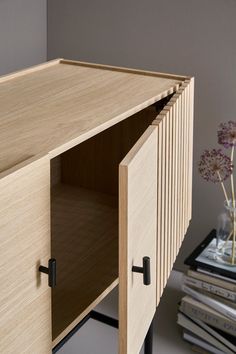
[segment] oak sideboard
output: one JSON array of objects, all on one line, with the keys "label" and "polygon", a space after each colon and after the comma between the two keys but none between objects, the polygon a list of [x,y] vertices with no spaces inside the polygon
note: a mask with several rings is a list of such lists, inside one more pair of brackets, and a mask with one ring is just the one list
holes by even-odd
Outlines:
[{"label": "oak sideboard", "polygon": [[57,59],[16,73],[0,77],[0,327],[0,354],[50,354],[114,287],[119,286],[119,354],[138,354],[148,330],[182,241],[191,219],[192,185],[193,111],[194,78],[189,77]]}]

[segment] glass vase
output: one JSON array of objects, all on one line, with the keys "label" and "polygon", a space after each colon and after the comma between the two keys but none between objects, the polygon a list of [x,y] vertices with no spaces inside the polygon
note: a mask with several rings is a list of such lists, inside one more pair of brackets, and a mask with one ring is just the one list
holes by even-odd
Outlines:
[{"label": "glass vase", "polygon": [[224,211],[220,214],[218,218],[217,239],[216,245],[217,251],[217,260],[222,263],[233,266],[236,265],[236,212],[235,201],[233,204],[232,200],[224,201]]}]

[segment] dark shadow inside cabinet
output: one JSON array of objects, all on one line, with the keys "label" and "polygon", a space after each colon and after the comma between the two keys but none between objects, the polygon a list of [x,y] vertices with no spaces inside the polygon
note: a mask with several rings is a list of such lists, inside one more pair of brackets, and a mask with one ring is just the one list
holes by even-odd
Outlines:
[{"label": "dark shadow inside cabinet", "polygon": [[155,106],[150,106],[65,152],[51,161],[51,254],[57,261],[57,285],[52,290],[52,312],[53,344],[55,345],[105,297],[118,283],[118,195],[119,183],[118,178],[119,164],[154,119],[170,97],[170,95]]}]

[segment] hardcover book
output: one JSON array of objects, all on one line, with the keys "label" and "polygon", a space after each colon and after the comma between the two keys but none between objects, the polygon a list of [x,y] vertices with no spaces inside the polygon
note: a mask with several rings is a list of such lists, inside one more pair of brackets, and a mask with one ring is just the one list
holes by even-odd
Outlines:
[{"label": "hardcover book", "polygon": [[229,303],[232,302],[232,304],[236,302],[236,293],[225,289],[221,287],[202,281],[188,276],[184,276],[183,279],[183,284],[194,288],[201,292],[208,293],[212,296],[219,297],[219,299],[224,300],[222,301],[227,300]]},{"label": "hardcover book", "polygon": [[228,265],[223,262],[217,258],[216,253],[216,230],[212,230],[208,236],[204,240],[191,254],[185,261],[184,263],[190,266],[192,269],[200,271],[201,270],[206,271],[213,274],[217,274],[226,278],[232,279],[236,281],[236,265],[232,266],[233,265]]},{"label": "hardcover book", "polygon": [[218,338],[216,338],[204,328],[203,328],[196,323],[193,318],[191,319],[187,317],[181,313],[178,313],[178,318],[177,323],[184,328],[194,333],[200,338],[216,347],[225,353],[230,354],[234,354],[235,352],[231,347],[231,349],[220,341]]},{"label": "hardcover book", "polygon": [[209,353],[216,354],[225,354],[225,352],[204,341],[200,338],[192,333],[191,333],[188,331],[184,331],[183,334],[183,339],[204,349]]},{"label": "hardcover book", "polygon": [[189,295],[195,299],[208,306],[217,311],[228,318],[231,319],[236,322],[236,309],[227,305],[224,303],[220,301],[218,301],[211,297],[194,290],[187,286],[183,284],[182,289],[185,293]]},{"label": "hardcover book", "polygon": [[204,272],[195,271],[190,269],[187,271],[187,275],[192,278],[199,280],[203,282],[218,286],[226,290],[232,291],[232,292],[236,293],[236,283],[235,285],[232,281],[232,279],[228,279],[226,278],[224,279],[216,277],[215,274],[209,273],[208,275],[206,272],[202,273]]},{"label": "hardcover book", "polygon": [[180,311],[189,317],[198,319],[206,323],[223,331],[228,333],[233,336],[236,336],[236,322],[226,317],[220,313],[216,311],[210,307],[194,299],[187,295],[182,300],[180,306]]}]

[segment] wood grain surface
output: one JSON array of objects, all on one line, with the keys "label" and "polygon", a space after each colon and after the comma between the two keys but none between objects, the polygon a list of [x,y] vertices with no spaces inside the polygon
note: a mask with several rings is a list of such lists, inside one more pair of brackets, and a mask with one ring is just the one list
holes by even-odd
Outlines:
[{"label": "wood grain surface", "polygon": [[48,277],[38,271],[39,265],[46,265],[50,256],[50,176],[49,159],[46,157],[21,168],[0,180],[0,301],[0,353],[9,354],[22,353],[33,354],[43,354],[51,352],[51,293],[48,284]]},{"label": "wood grain surface", "polygon": [[184,78],[168,75],[163,77],[156,74],[147,75],[140,72],[136,74],[131,71],[107,69],[86,64],[80,65],[55,61],[55,62],[28,69],[19,73],[3,77],[0,81],[0,115],[1,119],[0,128],[0,172],[5,170],[35,155],[49,153],[53,157],[113,125],[176,91]]},{"label": "wood grain surface", "polygon": [[[156,306],[156,244],[157,190],[157,127],[150,126],[134,146],[121,163],[119,169],[119,260],[119,354],[137,354],[140,350],[146,334],[155,312]],[[144,256],[150,257],[151,265],[151,284],[147,286],[143,284],[143,275],[141,274],[132,272],[132,266],[142,266],[142,260]]]},{"label": "wood grain surface", "polygon": [[194,83],[193,79],[187,79],[169,101],[153,122],[153,125],[157,126],[158,162],[157,213],[157,306],[159,302],[180,247],[188,228],[191,217],[192,191],[192,175],[193,133],[193,89]]},{"label": "wood grain surface", "polygon": [[53,344],[54,346],[66,335],[118,284],[118,216],[117,201],[114,197],[85,189],[72,187],[67,185],[59,184],[52,189],[52,257],[56,258],[57,262],[57,284],[52,293]]},{"label": "wood grain surface", "polygon": [[100,192],[118,195],[118,170],[119,164],[125,156],[156,117],[157,114],[155,106],[151,106],[128,118],[80,144],[74,148],[69,150],[61,155],[61,163],[62,181],[68,184],[90,189]]}]

